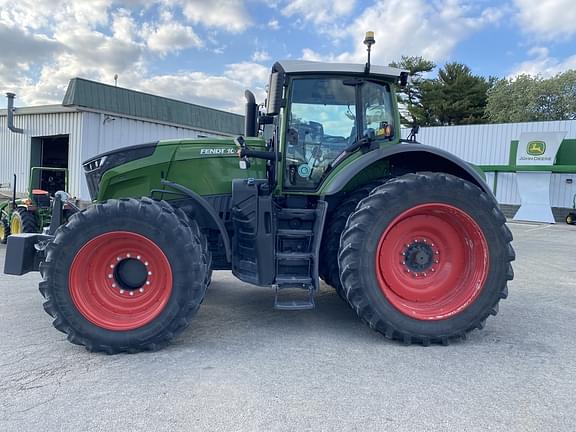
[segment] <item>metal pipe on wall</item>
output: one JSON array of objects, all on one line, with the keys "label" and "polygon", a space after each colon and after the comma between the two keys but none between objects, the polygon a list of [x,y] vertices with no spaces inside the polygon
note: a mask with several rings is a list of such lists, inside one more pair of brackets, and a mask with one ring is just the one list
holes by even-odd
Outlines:
[{"label": "metal pipe on wall", "polygon": [[14,93],[8,92],[6,95],[8,100],[7,105],[7,125],[9,130],[15,133],[23,134],[24,130],[20,128],[14,127],[14,99],[16,95]]}]

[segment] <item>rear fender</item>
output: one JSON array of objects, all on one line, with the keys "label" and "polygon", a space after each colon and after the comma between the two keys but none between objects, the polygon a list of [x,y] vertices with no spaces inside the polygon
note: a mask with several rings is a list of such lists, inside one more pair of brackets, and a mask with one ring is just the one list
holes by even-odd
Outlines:
[{"label": "rear fender", "polygon": [[476,185],[490,196],[494,198],[490,189],[479,172],[466,162],[454,155],[445,151],[431,146],[420,144],[400,144],[372,151],[354,161],[337,173],[331,181],[329,180],[321,190],[321,195],[326,196],[333,195],[341,191],[366,169],[383,161],[388,161],[391,173],[383,173],[383,175],[391,174],[396,176],[411,172],[427,171],[432,172],[444,172],[464,179]]}]

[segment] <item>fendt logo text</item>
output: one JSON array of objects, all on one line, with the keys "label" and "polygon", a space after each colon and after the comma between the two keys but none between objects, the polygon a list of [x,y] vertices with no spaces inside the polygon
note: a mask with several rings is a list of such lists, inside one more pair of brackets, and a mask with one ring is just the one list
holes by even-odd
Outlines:
[{"label": "fendt logo text", "polygon": [[527,153],[532,156],[540,156],[544,154],[546,150],[546,143],[543,141],[530,141],[527,146]]}]

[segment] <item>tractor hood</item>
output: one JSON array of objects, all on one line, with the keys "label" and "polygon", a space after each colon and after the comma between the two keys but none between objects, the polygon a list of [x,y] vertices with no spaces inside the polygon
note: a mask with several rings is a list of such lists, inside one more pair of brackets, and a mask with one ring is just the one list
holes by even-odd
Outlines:
[{"label": "tractor hood", "polygon": [[[83,164],[88,186],[92,200],[100,201],[112,198],[149,196],[152,189],[164,189],[160,179],[165,179],[182,185],[202,195],[217,195],[230,193],[232,178],[265,177],[265,161],[254,161],[251,170],[239,170],[237,151],[233,138],[206,138],[204,139],[188,139],[168,140],[121,148],[92,157]],[[259,138],[246,138],[246,142],[249,147],[258,150],[265,150],[265,141]]]}]

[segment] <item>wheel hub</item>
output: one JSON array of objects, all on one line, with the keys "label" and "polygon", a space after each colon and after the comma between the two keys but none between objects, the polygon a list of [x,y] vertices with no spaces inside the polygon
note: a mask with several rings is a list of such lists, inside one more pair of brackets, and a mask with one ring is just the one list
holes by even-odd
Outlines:
[{"label": "wheel hub", "polygon": [[142,261],[135,258],[126,258],[122,260],[114,267],[113,278],[118,284],[122,288],[128,291],[136,290],[144,286],[148,278],[148,270]]},{"label": "wheel hub", "polygon": [[417,240],[407,245],[407,246],[403,253],[405,259],[403,263],[408,270],[416,273],[425,272],[431,269],[434,262],[435,253],[431,245],[425,240]]}]

